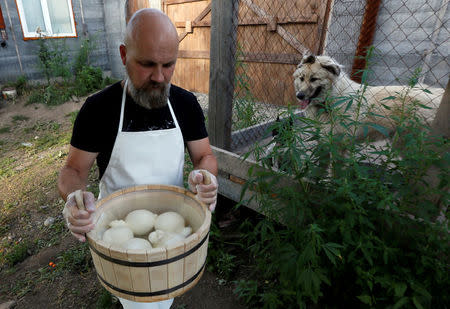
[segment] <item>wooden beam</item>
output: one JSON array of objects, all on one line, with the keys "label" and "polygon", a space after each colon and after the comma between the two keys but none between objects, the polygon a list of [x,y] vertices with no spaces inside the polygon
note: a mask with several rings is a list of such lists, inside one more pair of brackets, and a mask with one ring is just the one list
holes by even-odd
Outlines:
[{"label": "wooden beam", "polygon": [[[284,64],[291,64],[296,65],[300,62],[302,58],[302,54],[281,54],[259,53],[243,53],[239,58],[240,61],[247,62],[265,63]],[[206,59],[210,58],[210,51],[194,50],[179,50],[178,58]]]},{"label": "wooden beam", "polygon": [[210,63],[208,122],[208,129],[211,144],[217,147],[228,150],[231,146],[232,103],[234,93],[235,61],[236,43],[239,5],[239,0],[213,0],[211,10],[211,19],[213,22],[211,26]]},{"label": "wooden beam", "polygon": [[[303,16],[299,16],[295,18],[277,18],[277,24],[281,25],[294,24],[301,24],[318,23],[318,14],[313,14],[308,17]],[[273,22],[273,18],[253,17],[251,18],[246,18],[239,20],[239,26],[263,25],[267,25],[271,22]],[[211,21],[207,20],[202,20],[198,21],[192,21],[192,27],[211,27]],[[185,22],[181,21],[178,21],[174,23],[177,28],[181,28],[185,27]]]},{"label": "wooden beam", "polygon": [[[297,50],[300,54],[310,53],[310,50],[306,47],[293,35],[289,32],[283,27],[279,26],[276,31],[287,43]],[[251,10],[260,17],[268,19],[273,17],[270,15],[257,5],[251,0],[241,0],[241,2],[245,3],[250,9]]]},{"label": "wooden beam", "polygon": [[170,5],[179,4],[195,2],[206,1],[204,0],[163,0],[163,5]]}]

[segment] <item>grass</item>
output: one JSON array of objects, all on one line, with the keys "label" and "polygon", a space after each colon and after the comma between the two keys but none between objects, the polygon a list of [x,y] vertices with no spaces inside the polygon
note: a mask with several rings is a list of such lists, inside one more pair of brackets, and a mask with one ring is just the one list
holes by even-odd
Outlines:
[{"label": "grass", "polygon": [[2,254],[0,254],[0,261],[11,267],[21,262],[27,258],[29,254],[28,253],[28,252],[30,248],[30,244],[26,241],[21,241],[13,244],[6,253]]},{"label": "grass", "polygon": [[12,129],[8,126],[6,126],[1,128],[0,129],[0,134],[9,133],[11,130]]},{"label": "grass", "polygon": [[16,115],[12,116],[12,122],[15,123],[29,120],[30,118],[26,116],[22,115]]}]

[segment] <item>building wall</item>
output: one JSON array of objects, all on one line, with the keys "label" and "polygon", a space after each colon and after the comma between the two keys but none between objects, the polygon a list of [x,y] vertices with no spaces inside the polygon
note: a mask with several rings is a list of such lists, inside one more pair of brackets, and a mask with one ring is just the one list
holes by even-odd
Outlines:
[{"label": "building wall", "polygon": [[[6,24],[6,29],[8,37],[6,48],[0,48],[0,83],[14,81],[18,76],[25,75],[30,80],[43,78],[43,74],[39,68],[38,53],[39,48],[37,40],[24,40],[15,0],[0,0],[0,4]],[[100,67],[106,71],[111,70],[108,54],[107,45],[107,37],[104,35],[105,31],[103,0],[72,0],[74,15],[78,38],[49,39],[49,45],[60,44],[66,46],[69,59],[73,61],[76,56],[83,39],[88,35],[94,42],[95,46],[91,54],[91,65]],[[20,63],[23,65],[21,70]]]},{"label": "building wall", "polygon": [[[428,1],[416,0],[407,0],[401,1],[388,0],[382,1],[378,15],[376,31],[373,44],[376,49],[376,55],[370,68],[372,72],[369,79],[369,84],[377,85],[396,84],[404,84],[416,68],[421,68],[424,76],[422,81],[429,85],[445,87],[448,81],[450,68],[448,58],[450,50],[449,28],[450,24],[449,16],[450,6],[445,6],[446,0],[432,0]],[[325,53],[337,59],[337,61],[345,66],[345,71],[350,74],[364,12],[365,1],[351,0],[335,0],[330,17],[329,31],[326,42]],[[427,69],[426,61],[432,69]]]}]

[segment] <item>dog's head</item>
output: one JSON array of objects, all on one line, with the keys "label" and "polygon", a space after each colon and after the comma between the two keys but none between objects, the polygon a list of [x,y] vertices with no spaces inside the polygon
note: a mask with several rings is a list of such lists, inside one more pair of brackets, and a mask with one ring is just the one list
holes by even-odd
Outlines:
[{"label": "dog's head", "polygon": [[293,74],[294,80],[294,87],[296,92],[296,96],[299,101],[300,108],[305,109],[314,105],[323,103],[327,94],[331,89],[333,82],[341,74],[341,68],[332,58],[325,56],[305,55]]}]

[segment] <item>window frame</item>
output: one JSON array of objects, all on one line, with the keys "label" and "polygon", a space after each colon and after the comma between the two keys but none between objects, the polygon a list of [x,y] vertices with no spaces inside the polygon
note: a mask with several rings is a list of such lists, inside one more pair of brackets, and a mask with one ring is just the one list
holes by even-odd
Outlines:
[{"label": "window frame", "polygon": [[[53,33],[51,23],[50,17],[48,9],[47,0],[40,0],[44,22],[46,29],[51,31],[49,32],[42,32],[42,38],[74,38],[78,36],[77,33],[75,18],[73,7],[72,0],[58,0],[61,1],[66,1],[68,5],[69,13],[69,17],[71,25],[73,31],[69,33]],[[23,35],[24,40],[33,40],[41,38],[40,34],[33,30],[31,31],[28,29],[26,17],[23,7],[23,3],[22,0],[15,0]]]}]

